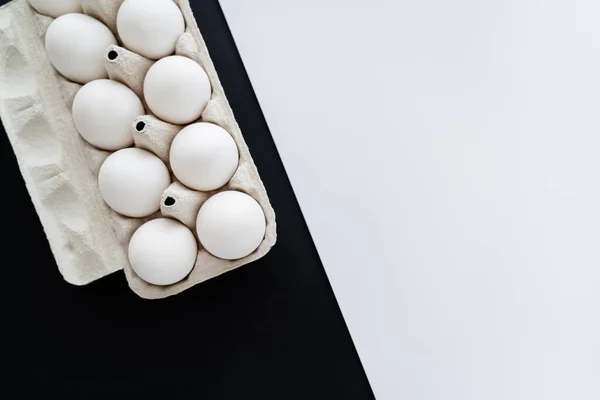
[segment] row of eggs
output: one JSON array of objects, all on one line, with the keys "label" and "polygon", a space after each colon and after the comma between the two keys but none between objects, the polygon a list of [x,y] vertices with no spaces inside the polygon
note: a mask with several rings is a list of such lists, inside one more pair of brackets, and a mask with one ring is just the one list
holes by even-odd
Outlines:
[{"label": "row of eggs", "polygon": [[[246,257],[256,250],[263,240],[266,230],[266,221],[264,213],[258,202],[247,194],[233,190],[226,190],[214,194],[203,203],[196,217],[196,231],[199,241],[208,252],[221,259],[234,260]],[[98,183],[101,195],[109,207],[123,215],[138,217],[151,215],[158,211],[163,193],[171,183],[170,174],[165,164],[153,154],[145,150],[133,147],[116,151],[105,160],[100,169],[98,177]],[[187,276],[194,266],[198,250],[195,237],[185,225],[171,219],[161,218],[144,223],[134,234],[129,245],[129,254],[131,266],[142,279],[156,285],[166,285],[175,283]],[[197,125],[217,126],[199,122],[184,129],[189,129]]]},{"label": "row of eggs", "polygon": [[[132,51],[150,59],[157,60],[173,53],[177,39],[183,34],[185,27],[183,15],[175,3],[171,0],[126,0],[119,8],[117,16],[117,30],[123,44]],[[81,0],[28,0],[31,6],[40,13],[56,18],[66,14],[76,14],[83,15]],[[114,41],[114,35],[101,24],[95,24],[89,20],[81,24],[94,24],[94,32],[96,36],[90,34],[86,37],[72,38],[78,41],[85,39],[91,39],[90,47],[94,47],[104,41],[110,40]]]},{"label": "row of eggs", "polygon": [[[72,109],[74,124],[83,138],[95,147],[114,152],[102,164],[98,177],[100,194],[111,208],[122,215],[139,218],[152,215],[159,210],[162,194],[172,182],[168,167],[157,156],[145,150],[133,147],[132,121],[145,113],[144,106],[136,94],[124,84],[107,79],[104,58],[107,47],[118,43],[115,36],[104,24],[81,13],[80,1],[70,0],[28,0],[38,12],[56,17],[46,32],[46,49],[50,60],[59,73],[75,82],[84,84],[74,98]],[[181,12],[172,0],[125,0],[117,13],[117,32],[123,44],[132,51],[156,61],[146,74],[143,87],[145,102],[154,115],[167,122],[182,125],[189,124],[199,119],[210,98],[212,90],[208,76],[201,66],[189,58],[172,55],[177,40],[184,31],[185,25]],[[203,247],[216,257],[229,260],[242,258],[252,253],[261,243],[265,235],[266,223],[262,207],[251,197],[238,191],[222,191],[209,198],[201,207],[196,219],[196,233]],[[239,154],[235,141],[225,129],[211,123],[199,122],[184,127],[175,137],[170,147],[169,160],[172,172],[179,181],[190,188],[201,191],[211,191],[224,187],[238,168]],[[129,259],[138,276],[152,284],[168,286],[186,277],[194,266],[198,248],[195,236],[184,224],[168,218],[158,218],[143,224],[132,236],[129,246]]]},{"label": "row of eggs", "polygon": [[[117,44],[116,38],[108,28],[97,20],[86,15],[73,13],[60,16],[49,25],[46,35],[45,46],[50,60],[58,72],[72,81],[83,84],[96,80],[109,78],[104,64],[104,55],[108,46]],[[143,90],[146,102],[151,111],[162,120],[176,124],[188,124],[198,119],[210,99],[211,89],[209,77],[201,66],[191,59],[180,56],[167,56],[154,63],[145,77]],[[163,3],[171,4],[179,10],[172,0],[154,0]],[[132,2],[136,3],[140,0],[126,0],[122,7]]]},{"label": "row of eggs", "polygon": [[[92,145],[101,149],[113,151],[122,149],[133,145],[132,124],[135,119],[144,114],[143,104],[134,92],[123,84],[112,80],[102,79],[85,84],[77,93],[73,101],[72,112],[74,124],[83,138]],[[179,181],[190,188],[201,191],[212,191],[224,186],[232,177],[238,166],[239,154],[237,146],[231,135],[224,129],[217,125],[202,122],[188,125],[178,133],[171,144],[169,155],[171,169]],[[116,206],[115,209],[125,215],[133,217],[144,217],[156,211],[143,208],[136,210]],[[178,103],[181,98],[175,92],[164,98],[166,102]],[[194,63],[192,60],[177,56],[171,58],[182,58]],[[168,59],[162,59],[159,63]]]},{"label": "row of eggs", "polygon": [[[201,207],[196,219],[196,229],[199,240],[207,251],[220,258],[230,260],[240,259],[252,253],[260,244],[264,238],[266,226],[265,218],[261,207],[252,197],[237,191],[223,191],[212,196]],[[167,218],[157,218],[142,225],[133,235],[129,244],[129,257],[131,266],[140,278],[154,285],[170,285],[183,279],[193,270],[198,252],[196,238],[186,226],[177,221]]]}]

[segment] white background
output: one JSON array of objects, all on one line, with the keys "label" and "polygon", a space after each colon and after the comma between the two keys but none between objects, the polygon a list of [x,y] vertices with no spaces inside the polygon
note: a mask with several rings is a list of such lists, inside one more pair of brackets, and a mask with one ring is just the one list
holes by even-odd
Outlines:
[{"label": "white background", "polygon": [[371,383],[378,400],[600,399],[600,3],[596,0],[387,0],[252,0],[220,0]]}]

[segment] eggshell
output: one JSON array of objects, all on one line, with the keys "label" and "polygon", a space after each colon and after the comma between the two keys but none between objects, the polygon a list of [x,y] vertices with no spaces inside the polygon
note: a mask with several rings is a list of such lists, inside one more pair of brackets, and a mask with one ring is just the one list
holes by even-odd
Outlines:
[{"label": "eggshell", "polygon": [[131,127],[134,120],[141,115],[144,115],[144,108],[142,102],[133,91],[126,86],[116,81],[103,79],[90,82],[83,86],[77,93],[74,99],[72,110],[73,118],[76,127],[83,138],[92,145],[101,149],[113,151],[131,146],[133,142]]},{"label": "eggshell", "polygon": [[70,13],[81,13],[82,11],[81,0],[28,0],[29,4],[39,13],[55,18],[62,15]]},{"label": "eggshell", "polygon": [[150,221],[142,225],[133,235],[130,241],[128,252],[130,263],[133,269],[139,277],[149,283],[156,285],[169,285],[184,279],[194,267],[198,249],[196,240],[192,232],[184,225],[174,220],[166,218],[158,218]]},{"label": "eggshell", "polygon": [[209,191],[217,189],[225,185],[232,177],[238,166],[239,156],[238,149],[231,135],[224,129],[217,125],[203,122],[190,125],[181,130],[175,137],[170,147],[170,162],[173,172],[179,181],[190,188],[201,191]]},{"label": "eggshell", "polygon": [[111,154],[103,163],[99,172],[98,182],[101,195],[108,206],[120,214],[131,217],[143,217],[151,215],[159,210],[162,193],[171,183],[169,171],[163,162],[153,154],[145,150],[134,148],[127,148]]},{"label": "eggshell", "polygon": [[144,81],[144,94],[147,105],[156,116],[164,121],[182,125],[190,123],[198,119],[210,99],[211,93],[211,85],[207,74],[199,64],[188,58],[181,56],[170,56],[157,61],[149,70]]},{"label": "eggshell", "polygon": [[266,229],[266,222],[264,213],[258,202],[247,194],[235,191],[225,191],[216,194],[207,200],[201,207],[196,220],[196,227],[199,240],[206,250],[215,256],[224,259],[231,260],[243,258],[256,250],[264,238]]},{"label": "eggshell", "polygon": [[183,16],[180,10],[172,0],[125,0],[119,9],[117,16],[117,27],[118,33],[125,46],[132,51],[148,58],[156,60],[165,57],[174,53],[177,40],[184,32],[185,24]]},{"label": "eggshell", "polygon": [[46,33],[45,45],[48,56],[56,70],[68,79],[83,84],[98,79],[107,78],[108,75],[104,65],[104,57],[107,47],[117,42],[113,34],[107,27],[97,20],[84,14],[67,14],[59,17],[50,24]]}]

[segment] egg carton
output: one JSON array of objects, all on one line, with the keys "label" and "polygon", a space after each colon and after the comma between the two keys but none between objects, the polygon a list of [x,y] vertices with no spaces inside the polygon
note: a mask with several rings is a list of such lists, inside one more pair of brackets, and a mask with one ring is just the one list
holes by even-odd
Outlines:
[{"label": "egg carton", "polygon": [[[106,205],[100,195],[97,177],[101,165],[110,153],[93,147],[81,138],[72,121],[71,108],[74,97],[81,85],[69,81],[56,72],[46,55],[44,44],[45,32],[53,19],[36,13],[25,0],[15,0],[0,8],[0,114],[30,195],[41,221],[61,273],[66,281],[76,285],[83,285],[123,269],[130,288],[142,298],[157,299],[174,295],[195,285],[263,257],[276,242],[275,215],[262,182],[229,104],[190,7],[188,0],[174,0],[183,13],[187,28],[176,44],[176,54],[190,58],[200,64],[208,74],[212,87],[212,96],[199,121],[214,123],[224,128],[232,135],[239,149],[239,166],[230,182],[220,189],[212,192],[200,192],[189,189],[175,180],[162,196],[160,211],[151,217],[140,219],[130,218],[117,214]],[[230,261],[214,257],[200,246],[194,269],[184,280],[170,286],[155,286],[140,279],[130,266],[127,253],[129,240],[136,229],[148,220],[163,216],[178,220],[195,232],[195,220],[201,206],[212,194],[226,190],[236,190],[246,193],[258,201],[266,217],[266,235],[258,248],[246,258]],[[145,75],[153,62],[120,46],[110,46],[106,52],[105,65],[110,78],[128,85],[143,101],[142,88]],[[151,151],[167,163],[170,143],[182,127],[164,122],[150,114],[141,116],[132,123],[135,146]],[[123,0],[83,0],[82,5],[85,13],[101,21],[116,34],[116,13]]]}]

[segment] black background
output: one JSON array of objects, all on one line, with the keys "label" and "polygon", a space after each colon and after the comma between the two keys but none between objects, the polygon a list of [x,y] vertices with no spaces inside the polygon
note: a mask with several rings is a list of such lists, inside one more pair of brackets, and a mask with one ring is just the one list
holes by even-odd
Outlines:
[{"label": "black background", "polygon": [[0,325],[2,398],[112,399],[125,398],[284,399],[373,399],[372,393],[280,159],[217,1],[192,1],[195,15],[233,109],[277,213],[278,243],[265,258],[202,284],[167,300],[149,301],[138,298],[128,287],[122,271],[84,287],[75,287],[64,282],[58,271],[40,223],[29,197],[7,138],[1,134],[3,205],[1,239],[2,247],[0,291],[2,298]]}]

